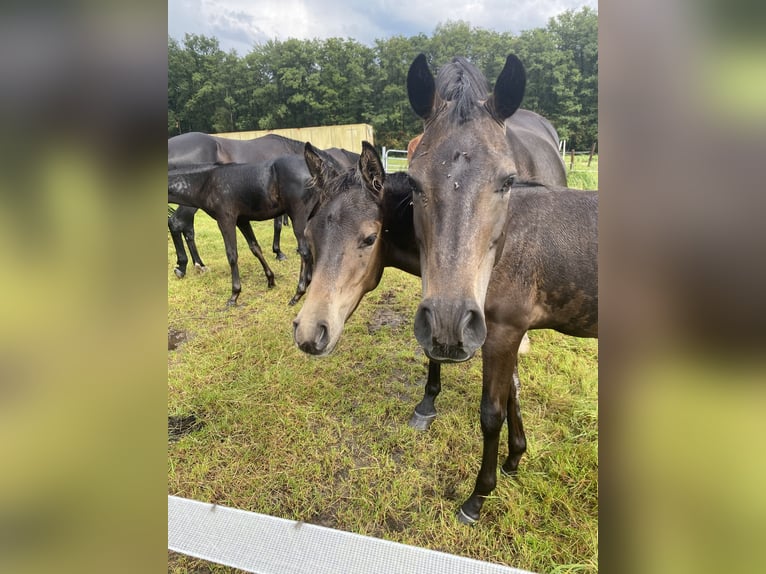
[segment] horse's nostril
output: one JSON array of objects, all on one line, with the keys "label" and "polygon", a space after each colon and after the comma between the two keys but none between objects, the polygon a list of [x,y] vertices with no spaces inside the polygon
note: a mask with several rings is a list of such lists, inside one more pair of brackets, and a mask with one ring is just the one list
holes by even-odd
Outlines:
[{"label": "horse's nostril", "polygon": [[460,342],[468,351],[472,353],[483,344],[487,333],[485,321],[481,312],[474,308],[466,310],[463,315],[459,324],[459,332]]},{"label": "horse's nostril", "polygon": [[426,303],[421,303],[416,313],[414,324],[414,332],[417,340],[421,346],[425,349],[433,345],[433,313],[430,307]]},{"label": "horse's nostril", "polygon": [[320,322],[317,326],[317,332],[315,336],[315,346],[317,350],[323,350],[326,346],[328,342],[329,338],[328,324],[325,322]]}]

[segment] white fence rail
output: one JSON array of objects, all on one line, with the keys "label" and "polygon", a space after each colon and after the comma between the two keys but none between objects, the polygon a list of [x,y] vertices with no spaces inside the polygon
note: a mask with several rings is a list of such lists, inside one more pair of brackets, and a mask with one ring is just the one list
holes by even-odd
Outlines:
[{"label": "white fence rail", "polygon": [[415,572],[419,574],[532,574],[526,571],[426,549],[319,526],[168,495],[168,548],[173,551],[246,571],[262,574],[333,574],[342,573],[365,574],[407,574]]}]

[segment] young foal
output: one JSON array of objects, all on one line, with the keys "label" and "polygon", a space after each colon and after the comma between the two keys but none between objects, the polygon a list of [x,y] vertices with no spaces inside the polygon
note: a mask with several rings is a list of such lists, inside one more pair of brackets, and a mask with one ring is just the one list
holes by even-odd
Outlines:
[{"label": "young foal", "polygon": [[[503,473],[515,473],[526,445],[518,399],[517,349],[526,330],[550,328],[577,337],[597,337],[597,193],[574,190],[520,185],[511,189],[505,243],[489,283],[485,309],[489,331],[483,347],[483,384],[481,412],[484,452],[474,491],[457,515],[466,524],[478,520],[484,499],[495,488],[499,434],[504,420],[508,418],[509,454],[502,467]],[[294,340],[302,351],[323,356],[331,352],[339,340],[345,323],[364,296],[378,285],[385,266],[394,266],[415,275],[420,275],[419,251],[413,227],[412,182],[405,172],[386,176],[376,151],[366,141],[357,168],[338,174],[306,145],[306,158],[319,198],[307,225],[307,239],[315,259],[314,277],[302,308],[294,322]],[[439,363],[431,362],[424,398],[417,407],[412,420],[425,425],[436,413],[432,403],[439,391]]]},{"label": "young foal", "polygon": [[[227,303],[234,306],[241,291],[235,228],[239,228],[253,253],[263,266],[269,288],[274,286],[274,275],[263,255],[250,223],[251,220],[267,220],[286,213],[293,220],[293,229],[301,256],[301,267],[297,289],[289,304],[294,305],[305,292],[311,277],[311,260],[304,236],[305,223],[310,206],[306,201],[306,186],[310,178],[303,156],[287,155],[271,161],[253,164],[235,164],[188,166],[170,170],[168,174],[168,202],[201,208],[216,220],[223,237],[232,275],[232,294]],[[329,155],[325,155],[325,160],[339,166]]]}]

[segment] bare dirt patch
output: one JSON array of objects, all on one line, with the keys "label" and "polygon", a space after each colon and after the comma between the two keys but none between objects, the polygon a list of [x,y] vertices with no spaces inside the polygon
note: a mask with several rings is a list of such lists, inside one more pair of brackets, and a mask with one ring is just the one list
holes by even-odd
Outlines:
[{"label": "bare dirt patch", "polygon": [[172,442],[178,441],[182,437],[185,435],[203,428],[204,423],[193,414],[189,415],[175,416],[168,416],[168,440]]},{"label": "bare dirt patch", "polygon": [[177,349],[177,347],[188,339],[187,332],[182,330],[178,330],[170,328],[168,331],[168,351]]},{"label": "bare dirt patch", "polygon": [[398,329],[405,325],[409,322],[409,318],[404,314],[393,309],[383,307],[376,310],[373,316],[367,323],[368,332],[371,334],[376,334],[382,327],[389,327],[393,329]]}]

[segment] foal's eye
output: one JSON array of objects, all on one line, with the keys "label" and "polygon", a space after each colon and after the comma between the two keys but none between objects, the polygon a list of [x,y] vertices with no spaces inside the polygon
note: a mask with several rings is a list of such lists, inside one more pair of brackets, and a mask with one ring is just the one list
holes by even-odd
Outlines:
[{"label": "foal's eye", "polygon": [[362,247],[366,247],[370,246],[374,244],[377,238],[377,235],[378,234],[374,233],[366,237],[361,241],[361,245]]},{"label": "foal's eye", "polygon": [[509,175],[505,180],[502,185],[501,189],[499,190],[501,193],[505,193],[509,191],[516,179],[516,175]]}]

